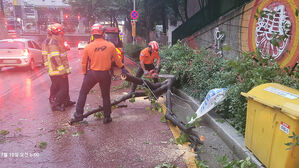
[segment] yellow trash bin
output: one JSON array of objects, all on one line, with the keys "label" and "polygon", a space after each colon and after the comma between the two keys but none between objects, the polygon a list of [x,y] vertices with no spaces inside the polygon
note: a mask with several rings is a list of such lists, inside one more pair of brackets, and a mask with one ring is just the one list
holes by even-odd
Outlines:
[{"label": "yellow trash bin", "polygon": [[268,168],[299,168],[299,146],[296,146],[290,150],[285,150],[289,147],[284,144],[286,143],[295,141],[288,137],[293,135],[293,131],[297,136],[299,133],[299,91],[276,83],[268,83],[257,86],[247,93],[240,93],[244,96],[248,98],[246,123],[245,138],[245,144],[249,150],[251,150],[256,157]]}]

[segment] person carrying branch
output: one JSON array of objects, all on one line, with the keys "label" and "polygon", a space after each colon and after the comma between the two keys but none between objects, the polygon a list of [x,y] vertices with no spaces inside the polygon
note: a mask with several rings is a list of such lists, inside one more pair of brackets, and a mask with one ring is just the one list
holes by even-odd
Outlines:
[{"label": "person carrying branch", "polygon": [[104,40],[105,28],[100,24],[94,24],[91,29],[91,33],[94,39],[94,40],[85,47],[83,52],[82,63],[82,70],[84,77],[76,107],[76,111],[72,120],[71,118],[71,123],[76,122],[82,121],[83,119],[84,108],[86,101],[87,96],[91,89],[98,83],[100,87],[103,101],[104,120],[103,121],[104,124],[108,123],[112,121],[111,114],[110,88],[111,82],[111,76],[110,71],[112,62],[115,62],[118,67],[122,69],[122,74],[127,74],[128,72],[124,66],[122,62],[118,57],[114,44],[108,41]]},{"label": "person carrying branch", "polygon": [[[148,47],[142,50],[140,53],[139,60],[140,58],[140,65],[136,73],[136,77],[140,78],[143,74],[147,75],[151,70],[155,70],[157,73],[159,69],[160,60],[159,51],[159,46],[157,42],[155,41],[151,41],[150,43],[149,41]],[[133,83],[132,87],[130,92],[132,93],[135,92],[137,85],[138,84]],[[154,83],[157,83],[159,79],[155,78],[154,78]],[[156,65],[155,67],[154,62],[156,59]]]}]

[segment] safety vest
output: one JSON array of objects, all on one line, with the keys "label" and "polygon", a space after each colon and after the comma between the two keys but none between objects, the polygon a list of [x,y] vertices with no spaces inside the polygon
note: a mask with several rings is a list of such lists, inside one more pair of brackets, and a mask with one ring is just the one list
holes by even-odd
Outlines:
[{"label": "safety vest", "polygon": [[53,37],[49,40],[47,47],[48,60],[49,74],[51,76],[52,76],[69,74],[70,72],[69,64],[68,61],[66,51],[63,44],[59,44],[58,40]]},{"label": "safety vest", "polygon": [[122,60],[123,60],[123,52],[122,48],[116,48],[117,54],[119,59]]}]

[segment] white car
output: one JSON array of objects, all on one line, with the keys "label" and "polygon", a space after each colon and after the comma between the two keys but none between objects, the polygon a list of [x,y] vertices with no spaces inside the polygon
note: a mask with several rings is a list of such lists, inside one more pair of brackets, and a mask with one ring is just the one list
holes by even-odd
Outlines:
[{"label": "white car", "polygon": [[28,67],[28,69],[33,70],[35,69],[37,65],[43,66],[44,63],[41,48],[39,44],[35,41],[30,39],[3,39],[5,40],[0,40],[0,71],[2,67]]},{"label": "white car", "polygon": [[85,46],[89,43],[86,41],[80,41],[78,44],[78,50],[81,50],[85,48]]}]

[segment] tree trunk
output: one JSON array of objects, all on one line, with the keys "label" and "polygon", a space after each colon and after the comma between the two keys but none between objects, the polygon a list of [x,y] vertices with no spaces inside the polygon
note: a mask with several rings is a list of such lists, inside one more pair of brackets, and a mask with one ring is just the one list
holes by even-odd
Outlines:
[{"label": "tree trunk", "polygon": [[150,40],[150,34],[149,36],[151,28],[150,27],[150,18],[149,5],[149,1],[147,0],[145,0],[144,4],[145,16],[145,30],[146,28],[145,37],[147,42],[151,41]]},{"label": "tree trunk", "polygon": [[164,1],[163,0],[162,13],[162,17],[163,17],[162,21],[163,29],[163,33],[167,34],[165,33],[167,33],[168,25],[168,20],[167,15],[165,9],[166,11],[166,6]]},{"label": "tree trunk", "polygon": [[178,0],[174,0],[173,7],[173,9],[176,15],[178,15],[181,19],[181,20],[184,24],[185,20],[181,13],[180,12],[178,2]]},{"label": "tree trunk", "polygon": [[118,22],[115,15],[114,14],[113,20],[114,18],[114,26],[118,28]]}]

